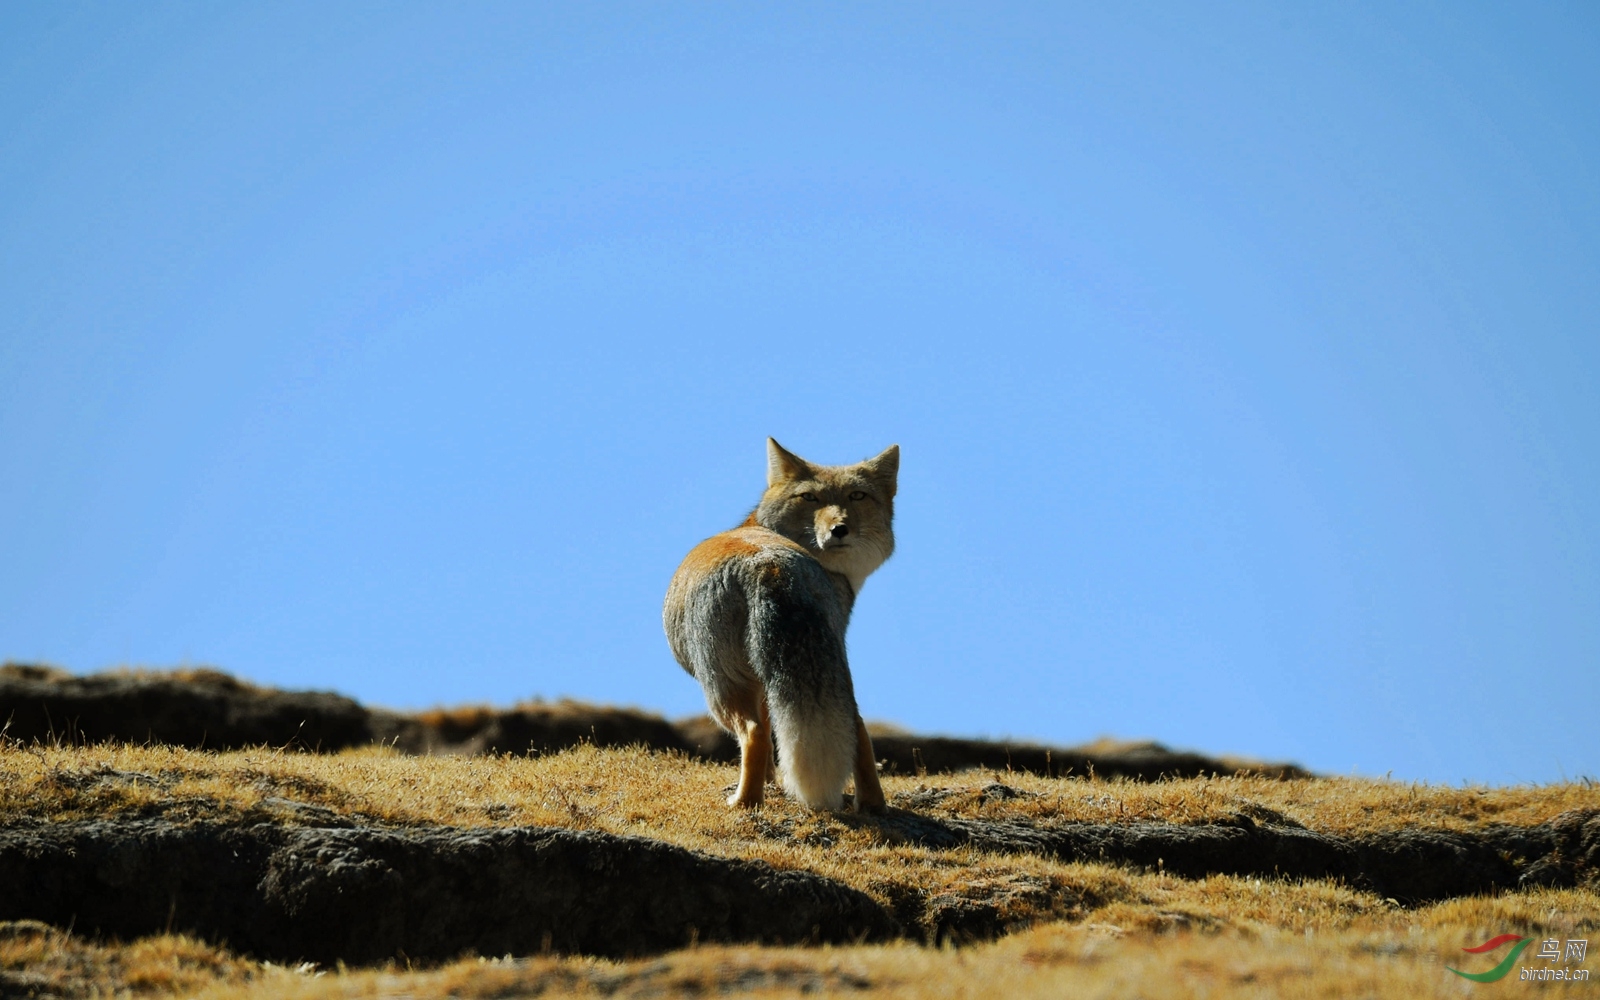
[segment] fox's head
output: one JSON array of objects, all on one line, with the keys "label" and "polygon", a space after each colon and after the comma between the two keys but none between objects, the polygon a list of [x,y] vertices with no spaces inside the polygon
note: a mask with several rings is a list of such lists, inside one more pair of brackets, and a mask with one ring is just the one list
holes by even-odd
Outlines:
[{"label": "fox's head", "polygon": [[827,466],[810,463],[791,453],[768,438],[768,487],[752,516],[755,522],[807,548],[827,570],[846,576],[858,593],[866,577],[890,557],[894,548],[892,521],[899,460],[899,445],[892,445],[876,457],[854,465]]}]

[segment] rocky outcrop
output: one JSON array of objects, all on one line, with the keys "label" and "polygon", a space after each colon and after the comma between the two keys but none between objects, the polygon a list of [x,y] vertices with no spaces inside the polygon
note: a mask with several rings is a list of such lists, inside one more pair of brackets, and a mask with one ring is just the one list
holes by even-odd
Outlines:
[{"label": "rocky outcrop", "polygon": [[[0,724],[11,739],[34,740],[154,742],[195,748],[230,749],[261,744],[328,752],[378,742],[412,754],[532,754],[556,752],[579,743],[680,752],[722,762],[738,760],[738,744],[707,716],[671,722],[647,712],[567,701],[525,703],[508,709],[472,706],[407,714],[367,708],[348,698],[330,692],[289,692],[256,686],[211,669],[157,673],[121,671],[80,677],[46,667],[8,664],[0,668]],[[1083,747],[1050,747],[1032,743],[921,736],[875,726],[874,748],[887,773],[909,774],[951,772],[978,767],[1053,776],[1076,775],[1145,780],[1245,773],[1281,778],[1310,777],[1310,773],[1292,764],[1271,764],[1171,750],[1157,743],[1101,743]]]},{"label": "rocky outcrop", "polygon": [[[816,874],[698,853],[648,839],[566,829],[189,824],[147,820],[24,823],[0,828],[0,921],[35,920],[93,935],[132,937],[170,929],[229,944],[235,951],[282,961],[377,963],[392,959],[444,960],[469,952],[490,955],[554,952],[622,956],[664,952],[696,941],[786,943],[874,941],[902,937],[938,942],[989,938],[1008,931],[1009,898],[1027,896],[1035,912],[1065,889],[1023,877],[979,891],[927,896],[909,887],[881,886],[888,903]],[[1417,829],[1346,838],[1308,830],[1260,810],[1224,823],[1193,825],[1158,823],[1044,825],[935,818],[898,808],[879,818],[841,814],[840,820],[871,827],[887,841],[1132,865],[1191,878],[1220,874],[1277,878],[1334,878],[1405,905],[1532,886],[1568,886],[1600,882],[1600,812],[1575,812],[1533,827],[1492,826],[1473,832]]]},{"label": "rocky outcrop", "polygon": [[1287,878],[1331,878],[1407,905],[1534,886],[1567,886],[1600,881],[1600,812],[1572,811],[1547,824],[1525,827],[1497,824],[1470,832],[1417,828],[1347,838],[1310,830],[1260,807],[1240,812],[1227,822],[1189,825],[1158,822],[1030,824],[1024,822],[941,819],[897,808],[882,817],[844,816],[846,822],[874,827],[885,839],[937,848],[969,847],[1002,853],[1030,853],[1066,861],[1093,861],[1134,865],[1187,878],[1217,874]]},{"label": "rocky outcrop", "polygon": [[670,723],[661,717],[642,712],[563,700],[555,703],[534,702],[507,709],[471,706],[462,708],[433,710],[413,715],[373,712],[369,724],[374,741],[386,742],[407,753],[421,755],[540,754],[557,752],[584,742],[603,747],[645,746],[653,750],[673,750],[693,755],[695,747]]},{"label": "rocky outcrop", "polygon": [[289,692],[257,687],[215,670],[203,669],[159,673],[115,672],[78,676],[45,667],[9,664],[0,668],[0,723],[7,737],[23,741],[101,742],[106,740],[139,743],[149,742],[221,750],[257,745],[288,746],[330,751],[371,742],[368,711],[352,699],[328,692]]},{"label": "rocky outcrop", "polygon": [[1051,747],[1033,743],[920,736],[898,733],[874,734],[874,752],[887,772],[904,774],[953,772],[978,767],[1000,772],[1015,771],[1040,775],[1115,778],[1143,781],[1246,773],[1278,778],[1312,777],[1311,773],[1293,764],[1272,764],[1229,758],[1215,758],[1191,752],[1173,750],[1154,742],[1107,742],[1087,747]]},{"label": "rocky outcrop", "polygon": [[900,934],[896,920],[867,895],[816,874],[776,870],[765,863],[716,858],[652,840],[594,832],[544,828],[400,829],[192,824],[137,820],[31,824],[0,828],[0,920],[34,919],[92,934],[130,937],[174,930],[229,944],[236,951],[283,961],[373,963],[395,958],[443,960],[469,952],[491,955],[548,951],[620,956],[659,952],[701,941],[792,943],[879,940]]}]

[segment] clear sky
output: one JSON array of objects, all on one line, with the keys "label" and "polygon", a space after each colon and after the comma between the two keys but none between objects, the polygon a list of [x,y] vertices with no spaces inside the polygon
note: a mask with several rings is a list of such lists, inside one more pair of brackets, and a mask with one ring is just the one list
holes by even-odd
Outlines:
[{"label": "clear sky", "polygon": [[667,578],[692,544],[741,520],[764,487],[764,438],[832,464],[903,446],[897,554],[864,588],[849,640],[863,713],[925,731],[1079,742],[1104,733],[1301,762],[1323,771],[1454,782],[1551,781],[1600,771],[1600,8],[1592,3],[1486,4],[71,4],[40,1],[0,6],[0,657],[93,669],[211,664],[273,686],[329,688],[396,708],[562,695],[689,715],[704,703],[668,653],[658,613]]}]

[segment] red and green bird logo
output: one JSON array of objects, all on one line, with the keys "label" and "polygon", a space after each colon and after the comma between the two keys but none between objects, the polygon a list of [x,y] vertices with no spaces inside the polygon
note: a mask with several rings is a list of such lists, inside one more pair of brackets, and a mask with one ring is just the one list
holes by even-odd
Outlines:
[{"label": "red and green bird logo", "polygon": [[1510,951],[1495,967],[1485,972],[1477,973],[1469,973],[1447,966],[1450,971],[1463,978],[1482,983],[1495,982],[1506,976],[1521,953],[1532,941],[1519,935],[1506,933],[1499,935],[1480,945],[1462,950],[1476,955],[1490,952],[1510,942],[1517,942]]}]

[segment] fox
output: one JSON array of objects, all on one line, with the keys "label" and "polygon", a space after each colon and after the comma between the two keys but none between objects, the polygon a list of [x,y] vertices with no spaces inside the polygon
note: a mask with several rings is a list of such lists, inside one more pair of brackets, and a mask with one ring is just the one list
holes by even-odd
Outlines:
[{"label": "fox", "polygon": [[663,625],[676,662],[701,684],[711,716],[741,745],[740,779],[727,805],[751,809],[763,804],[766,783],[774,777],[774,740],[782,789],[814,810],[841,811],[845,787],[853,777],[857,812],[880,813],[886,808],[870,737],[858,710],[846,654],[845,631],[863,582],[894,553],[892,522],[899,465],[899,445],[855,465],[829,466],[806,461],[767,438],[767,490],[741,525],[701,542],[690,551],[671,579],[663,609]]}]

